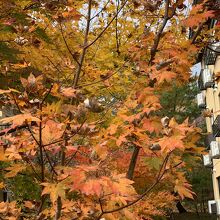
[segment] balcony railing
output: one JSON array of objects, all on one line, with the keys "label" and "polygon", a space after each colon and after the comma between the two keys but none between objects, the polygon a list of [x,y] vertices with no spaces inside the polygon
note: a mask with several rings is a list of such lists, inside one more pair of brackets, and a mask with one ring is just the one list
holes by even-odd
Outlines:
[{"label": "balcony railing", "polygon": [[204,55],[204,61],[205,65],[214,65],[217,57],[217,54],[213,51],[211,50],[207,47],[205,50],[203,57]]},{"label": "balcony railing", "polygon": [[212,132],[214,137],[220,137],[220,115],[218,115],[214,121],[212,125]]},{"label": "balcony railing", "polygon": [[193,0],[193,5],[194,5],[198,4],[202,2],[201,0]]},{"label": "balcony railing", "polygon": [[215,62],[218,55],[220,55],[220,42],[211,42],[206,48],[203,55],[204,60],[204,64],[207,65],[215,65]]}]

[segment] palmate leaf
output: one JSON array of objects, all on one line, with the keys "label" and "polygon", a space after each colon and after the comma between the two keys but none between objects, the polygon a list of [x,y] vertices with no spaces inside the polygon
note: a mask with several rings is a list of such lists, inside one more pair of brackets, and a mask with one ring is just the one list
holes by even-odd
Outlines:
[{"label": "palmate leaf", "polygon": [[65,198],[65,189],[66,189],[64,184],[61,182],[59,183],[43,183],[41,184],[45,187],[44,188],[42,192],[42,195],[49,194],[50,196],[51,202],[54,204],[56,201],[58,197]]},{"label": "palmate leaf", "polygon": [[15,176],[20,172],[26,169],[26,166],[23,164],[21,164],[17,163],[19,164],[14,164],[4,170],[10,171],[6,173],[5,176],[6,178],[10,178]]},{"label": "palmate leaf", "polygon": [[29,113],[24,113],[26,114],[20,114],[13,116],[1,119],[0,122],[1,123],[6,123],[4,124],[11,123],[12,123],[12,126],[19,126],[23,124],[25,122],[32,122],[30,121],[40,122],[40,119],[37,118],[33,116]]},{"label": "palmate leaf", "polygon": [[174,191],[178,193],[181,198],[181,199],[188,198],[193,199],[193,195],[195,195],[195,194],[191,189],[191,185],[187,183],[183,183],[177,182],[176,187],[175,185]]}]

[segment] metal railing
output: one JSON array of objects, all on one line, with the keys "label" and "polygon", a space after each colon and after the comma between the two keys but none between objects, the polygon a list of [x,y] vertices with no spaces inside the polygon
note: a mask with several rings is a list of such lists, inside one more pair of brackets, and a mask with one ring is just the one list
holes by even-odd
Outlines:
[{"label": "metal railing", "polygon": [[203,55],[204,59],[204,64],[207,65],[215,65],[215,62],[217,57],[217,53],[209,48],[207,47],[205,50]]},{"label": "metal railing", "polygon": [[214,121],[212,125],[212,132],[214,137],[220,137],[220,115],[218,115]]}]

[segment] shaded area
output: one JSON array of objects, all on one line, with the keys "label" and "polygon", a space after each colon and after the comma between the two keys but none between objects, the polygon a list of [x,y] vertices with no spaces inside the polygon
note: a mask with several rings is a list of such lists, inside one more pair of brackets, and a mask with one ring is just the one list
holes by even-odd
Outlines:
[{"label": "shaded area", "polygon": [[171,217],[167,219],[170,220],[216,220],[217,216],[216,215],[212,215],[207,213],[183,213],[181,214],[177,213],[173,213]]}]

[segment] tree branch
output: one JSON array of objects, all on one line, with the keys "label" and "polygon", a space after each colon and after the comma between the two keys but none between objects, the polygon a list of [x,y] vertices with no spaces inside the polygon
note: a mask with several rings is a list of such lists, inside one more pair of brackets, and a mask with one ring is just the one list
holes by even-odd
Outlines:
[{"label": "tree branch", "polygon": [[89,86],[97,84],[103,82],[107,80],[118,73],[121,69],[125,67],[125,66],[130,60],[130,59],[126,61],[125,61],[121,67],[120,67],[115,71],[111,74],[107,75],[107,76],[100,80],[98,80],[94,82],[89,83],[80,85],[75,88],[80,88]]},{"label": "tree branch", "polygon": [[78,67],[74,76],[73,85],[73,86],[75,89],[78,83],[79,79],[83,64],[87,48],[89,31],[90,29],[91,16],[92,0],[89,0],[88,5],[88,11],[87,22],[85,34],[84,39],[83,49],[82,53],[80,57],[80,61],[79,62]]},{"label": "tree branch", "polygon": [[68,51],[72,57],[75,62],[79,65],[80,65],[79,61],[77,59],[74,54],[71,50],[69,46],[65,37],[64,38],[63,28],[62,30],[62,26],[63,25],[59,24],[60,25],[60,29],[62,37]]},{"label": "tree branch", "polygon": [[191,43],[192,44],[194,44],[195,43],[197,38],[201,32],[203,27],[204,23],[201,23],[198,27],[197,31],[195,32],[192,38]]},{"label": "tree branch", "polygon": [[119,36],[118,29],[118,16],[119,4],[119,0],[116,0],[117,9],[116,10],[116,16],[117,14],[115,21],[116,19],[116,25],[115,23],[116,27],[115,31],[116,33],[116,51],[118,54],[119,56],[120,52],[120,48],[119,50],[120,44]]},{"label": "tree branch", "polygon": [[91,21],[101,13],[103,12],[103,11],[107,6],[109,4],[110,0],[108,0],[102,9],[90,19]]},{"label": "tree branch", "polygon": [[[159,43],[162,36],[162,34],[167,23],[170,18],[169,15],[169,6],[170,0],[166,0],[165,10],[164,19],[162,24],[154,40],[154,44],[151,49],[151,57],[149,61],[149,65],[151,65],[155,57]],[[173,12],[172,17],[174,14]]]},{"label": "tree branch", "polygon": [[117,12],[106,26],[94,40],[85,47],[87,48],[93,45],[105,32],[112,23],[116,18],[120,12],[124,7],[128,1],[129,0],[125,0],[121,7],[119,8],[118,13]]},{"label": "tree branch", "polygon": [[135,145],[133,151],[129,166],[127,173],[127,178],[131,180],[133,179],[134,172],[138,157],[139,151],[140,151],[140,147],[136,146]]}]

